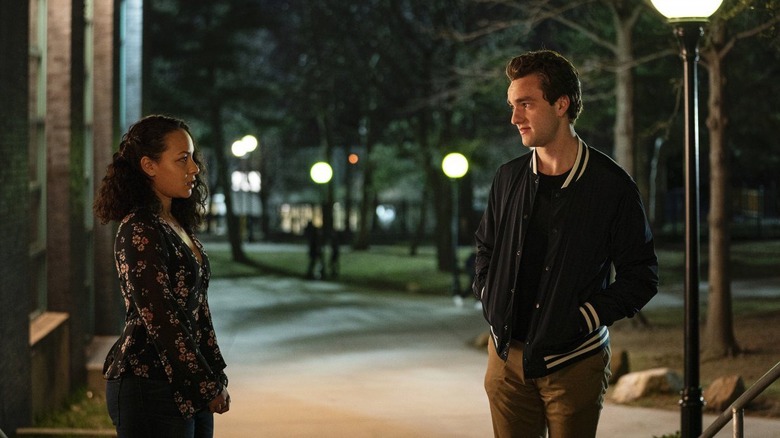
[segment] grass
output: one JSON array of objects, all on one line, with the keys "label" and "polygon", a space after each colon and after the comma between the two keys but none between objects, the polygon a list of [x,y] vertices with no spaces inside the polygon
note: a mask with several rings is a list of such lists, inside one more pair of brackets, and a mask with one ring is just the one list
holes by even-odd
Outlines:
[{"label": "grass", "polygon": [[[374,246],[368,251],[355,252],[344,249],[341,256],[339,282],[360,286],[370,289],[393,290],[414,294],[450,294],[452,283],[451,273],[437,271],[434,248],[421,246],[416,256],[410,256],[408,246]],[[748,388],[780,359],[780,323],[780,298],[733,299],[733,307],[735,335],[743,353],[735,357],[714,359],[703,357],[701,361],[701,383],[704,388],[717,377],[729,374],[740,374]],[[643,311],[643,315],[650,323],[650,327],[639,327],[631,320],[618,322],[612,329],[613,348],[628,350],[632,371],[666,366],[683,373],[683,310],[666,308]],[[247,251],[252,264],[232,263],[229,251],[207,247],[214,278],[236,278],[270,274],[292,276],[304,276],[308,262],[305,246],[301,245],[300,251],[282,247],[262,246],[263,250]],[[780,275],[780,241],[751,241],[734,243],[731,252],[733,280],[776,277]],[[111,428],[102,398],[83,391],[78,391],[64,409],[35,422],[36,427]],[[674,245],[663,245],[657,249],[662,288],[683,283],[684,255],[682,249]],[[750,408],[748,414],[780,417],[780,382],[774,382]],[[678,410],[679,393],[641,399],[636,405]],[[702,247],[702,278],[706,278],[706,247]],[[461,263],[468,256],[470,249],[462,248],[458,256]],[[461,288],[469,287],[469,278],[461,274]],[[703,322],[707,309],[703,307],[701,313]]]},{"label": "grass", "polygon": [[93,393],[83,388],[74,392],[68,399],[62,409],[53,412],[40,418],[37,418],[33,425],[37,428],[87,429],[99,430],[102,429],[108,429],[113,430],[114,427],[107,413],[105,399],[103,395]]},{"label": "grass", "polygon": [[[341,250],[339,282],[367,287],[426,294],[449,294],[452,282],[451,273],[437,271],[435,249],[429,246],[419,248],[416,256],[409,255],[409,248],[401,245],[373,246],[369,251],[357,251]],[[207,244],[207,249],[212,265],[213,277],[229,278],[271,274],[290,276],[301,276],[305,274],[309,258],[303,245],[299,251],[281,250],[246,251],[253,264],[232,263],[229,251],[209,249]],[[768,278],[780,276],[780,240],[774,241],[750,241],[733,243],[731,249],[732,280]],[[684,278],[684,252],[680,244],[664,244],[657,248],[661,286],[682,285]],[[701,264],[699,275],[706,280],[708,256],[706,245],[701,247],[700,254]],[[471,248],[459,248],[458,259],[463,263],[470,253]],[[465,274],[461,274],[460,283],[465,288],[471,281]]]},{"label": "grass", "polygon": [[[421,247],[415,256],[409,255],[409,248],[402,246],[376,246],[367,251],[356,251],[342,250],[340,258],[338,281],[343,283],[361,286],[372,289],[392,290],[423,294],[450,294],[453,280],[451,273],[439,271],[436,267],[436,256],[433,247]],[[300,251],[280,250],[246,252],[254,265],[241,264],[232,262],[229,251],[211,249],[206,245],[212,269],[212,277],[220,278],[243,277],[270,273],[280,275],[300,277],[305,275],[308,264],[308,256],[304,246],[300,246]],[[463,272],[460,276],[460,288],[466,288],[470,283],[470,279]],[[458,257],[461,263],[468,257],[470,249],[461,247]]]},{"label": "grass", "polygon": [[[734,357],[717,358],[708,357],[705,349],[700,358],[700,384],[705,389],[716,378],[731,375],[740,375],[748,388],[774,366],[780,357],[780,345],[776,341],[780,336],[780,297],[768,298],[734,300],[734,326],[735,336],[742,352]],[[613,350],[624,350],[628,352],[631,371],[664,367],[673,369],[682,376],[684,365],[684,338],[682,326],[683,309],[660,308],[642,312],[652,326],[639,328],[627,320],[616,323],[611,330],[611,339]],[[775,382],[746,410],[747,415],[780,417],[780,382]],[[677,410],[680,396],[676,393],[645,398],[633,403],[638,406],[657,407]],[[702,325],[702,347],[707,347]]]},{"label": "grass", "polygon": [[[734,334],[741,352],[733,357],[708,357],[704,326],[707,310],[705,304],[700,307],[701,322],[700,341],[702,352],[700,358],[700,383],[704,389],[716,378],[729,375],[740,375],[748,388],[776,364],[780,358],[780,344],[776,343],[780,336],[780,297],[763,297],[759,298],[732,298],[732,310]],[[651,327],[638,329],[631,321],[620,321],[611,329],[613,348],[628,350],[632,370],[667,367],[682,373],[684,366],[683,309],[660,308],[643,311],[643,315],[651,323]],[[732,281],[766,279],[780,277],[780,241],[744,241],[731,244],[731,268]],[[673,246],[658,248],[660,278],[662,287],[682,283],[684,274],[684,251]],[[745,410],[748,415],[780,417],[780,381],[776,381]],[[634,402],[638,406],[659,407],[678,410],[679,393],[652,397]],[[701,278],[706,281],[708,254],[704,245],[701,250]]]},{"label": "grass", "polygon": [[[732,244],[730,258],[732,280],[770,278],[780,276],[780,240],[771,240],[769,241],[740,241]],[[684,250],[681,244],[662,244],[656,248],[659,264],[659,273],[662,285],[682,284],[684,280],[684,261],[685,257]],[[702,280],[706,278],[709,256],[707,247],[703,245],[700,250],[700,259],[701,263],[700,272]]]}]

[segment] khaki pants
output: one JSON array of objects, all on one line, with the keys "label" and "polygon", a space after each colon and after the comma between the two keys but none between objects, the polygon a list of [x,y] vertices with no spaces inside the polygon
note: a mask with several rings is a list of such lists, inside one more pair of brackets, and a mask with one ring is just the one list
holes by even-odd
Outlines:
[{"label": "khaki pants", "polygon": [[488,363],[485,379],[485,387],[489,401],[495,437],[545,437],[548,430],[550,438],[580,438],[595,437],[600,413],[611,373],[609,364],[611,353],[609,347],[599,353],[575,363],[542,378],[525,379],[523,369],[523,344],[514,341],[510,348],[510,354],[506,362],[499,358],[492,341],[488,345]]}]

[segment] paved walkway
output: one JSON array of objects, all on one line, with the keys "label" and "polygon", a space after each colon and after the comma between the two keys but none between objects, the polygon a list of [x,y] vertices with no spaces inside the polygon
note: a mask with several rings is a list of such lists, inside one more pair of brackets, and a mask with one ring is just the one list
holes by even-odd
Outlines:
[{"label": "paved walkway", "polygon": [[[492,437],[487,401],[482,386],[486,354],[469,343],[487,329],[480,311],[469,305],[457,309],[449,298],[388,293],[365,292],[339,284],[277,277],[260,277],[241,279],[213,279],[209,297],[220,343],[228,364],[232,410],[216,419],[217,438],[245,437]],[[673,433],[679,429],[679,410],[636,409],[607,403],[602,418],[598,437],[646,438]],[[746,417],[746,437],[780,437],[780,421]],[[672,296],[659,298],[655,305],[676,305]],[[705,415],[704,428],[714,418]],[[732,436],[728,429],[717,436]]]}]

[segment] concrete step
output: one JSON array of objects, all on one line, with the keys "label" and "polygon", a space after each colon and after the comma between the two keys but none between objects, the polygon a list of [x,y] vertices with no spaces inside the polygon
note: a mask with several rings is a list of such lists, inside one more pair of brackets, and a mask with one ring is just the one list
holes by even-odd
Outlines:
[{"label": "concrete step", "polygon": [[103,365],[106,357],[111,347],[118,337],[115,336],[94,336],[86,350],[87,390],[92,392],[97,395],[105,396],[105,381],[102,374]]}]

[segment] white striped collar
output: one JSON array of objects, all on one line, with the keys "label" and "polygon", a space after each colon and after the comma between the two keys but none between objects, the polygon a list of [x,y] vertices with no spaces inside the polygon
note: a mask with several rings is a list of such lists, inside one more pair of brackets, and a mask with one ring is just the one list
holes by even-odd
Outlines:
[{"label": "white striped collar", "polygon": [[[561,189],[568,187],[571,184],[572,180],[579,180],[583,175],[589,159],[589,149],[585,143],[578,136],[578,152],[574,164],[562,186]],[[532,148],[532,153],[531,162],[532,172],[536,175],[538,175],[537,162],[536,148]]]}]

